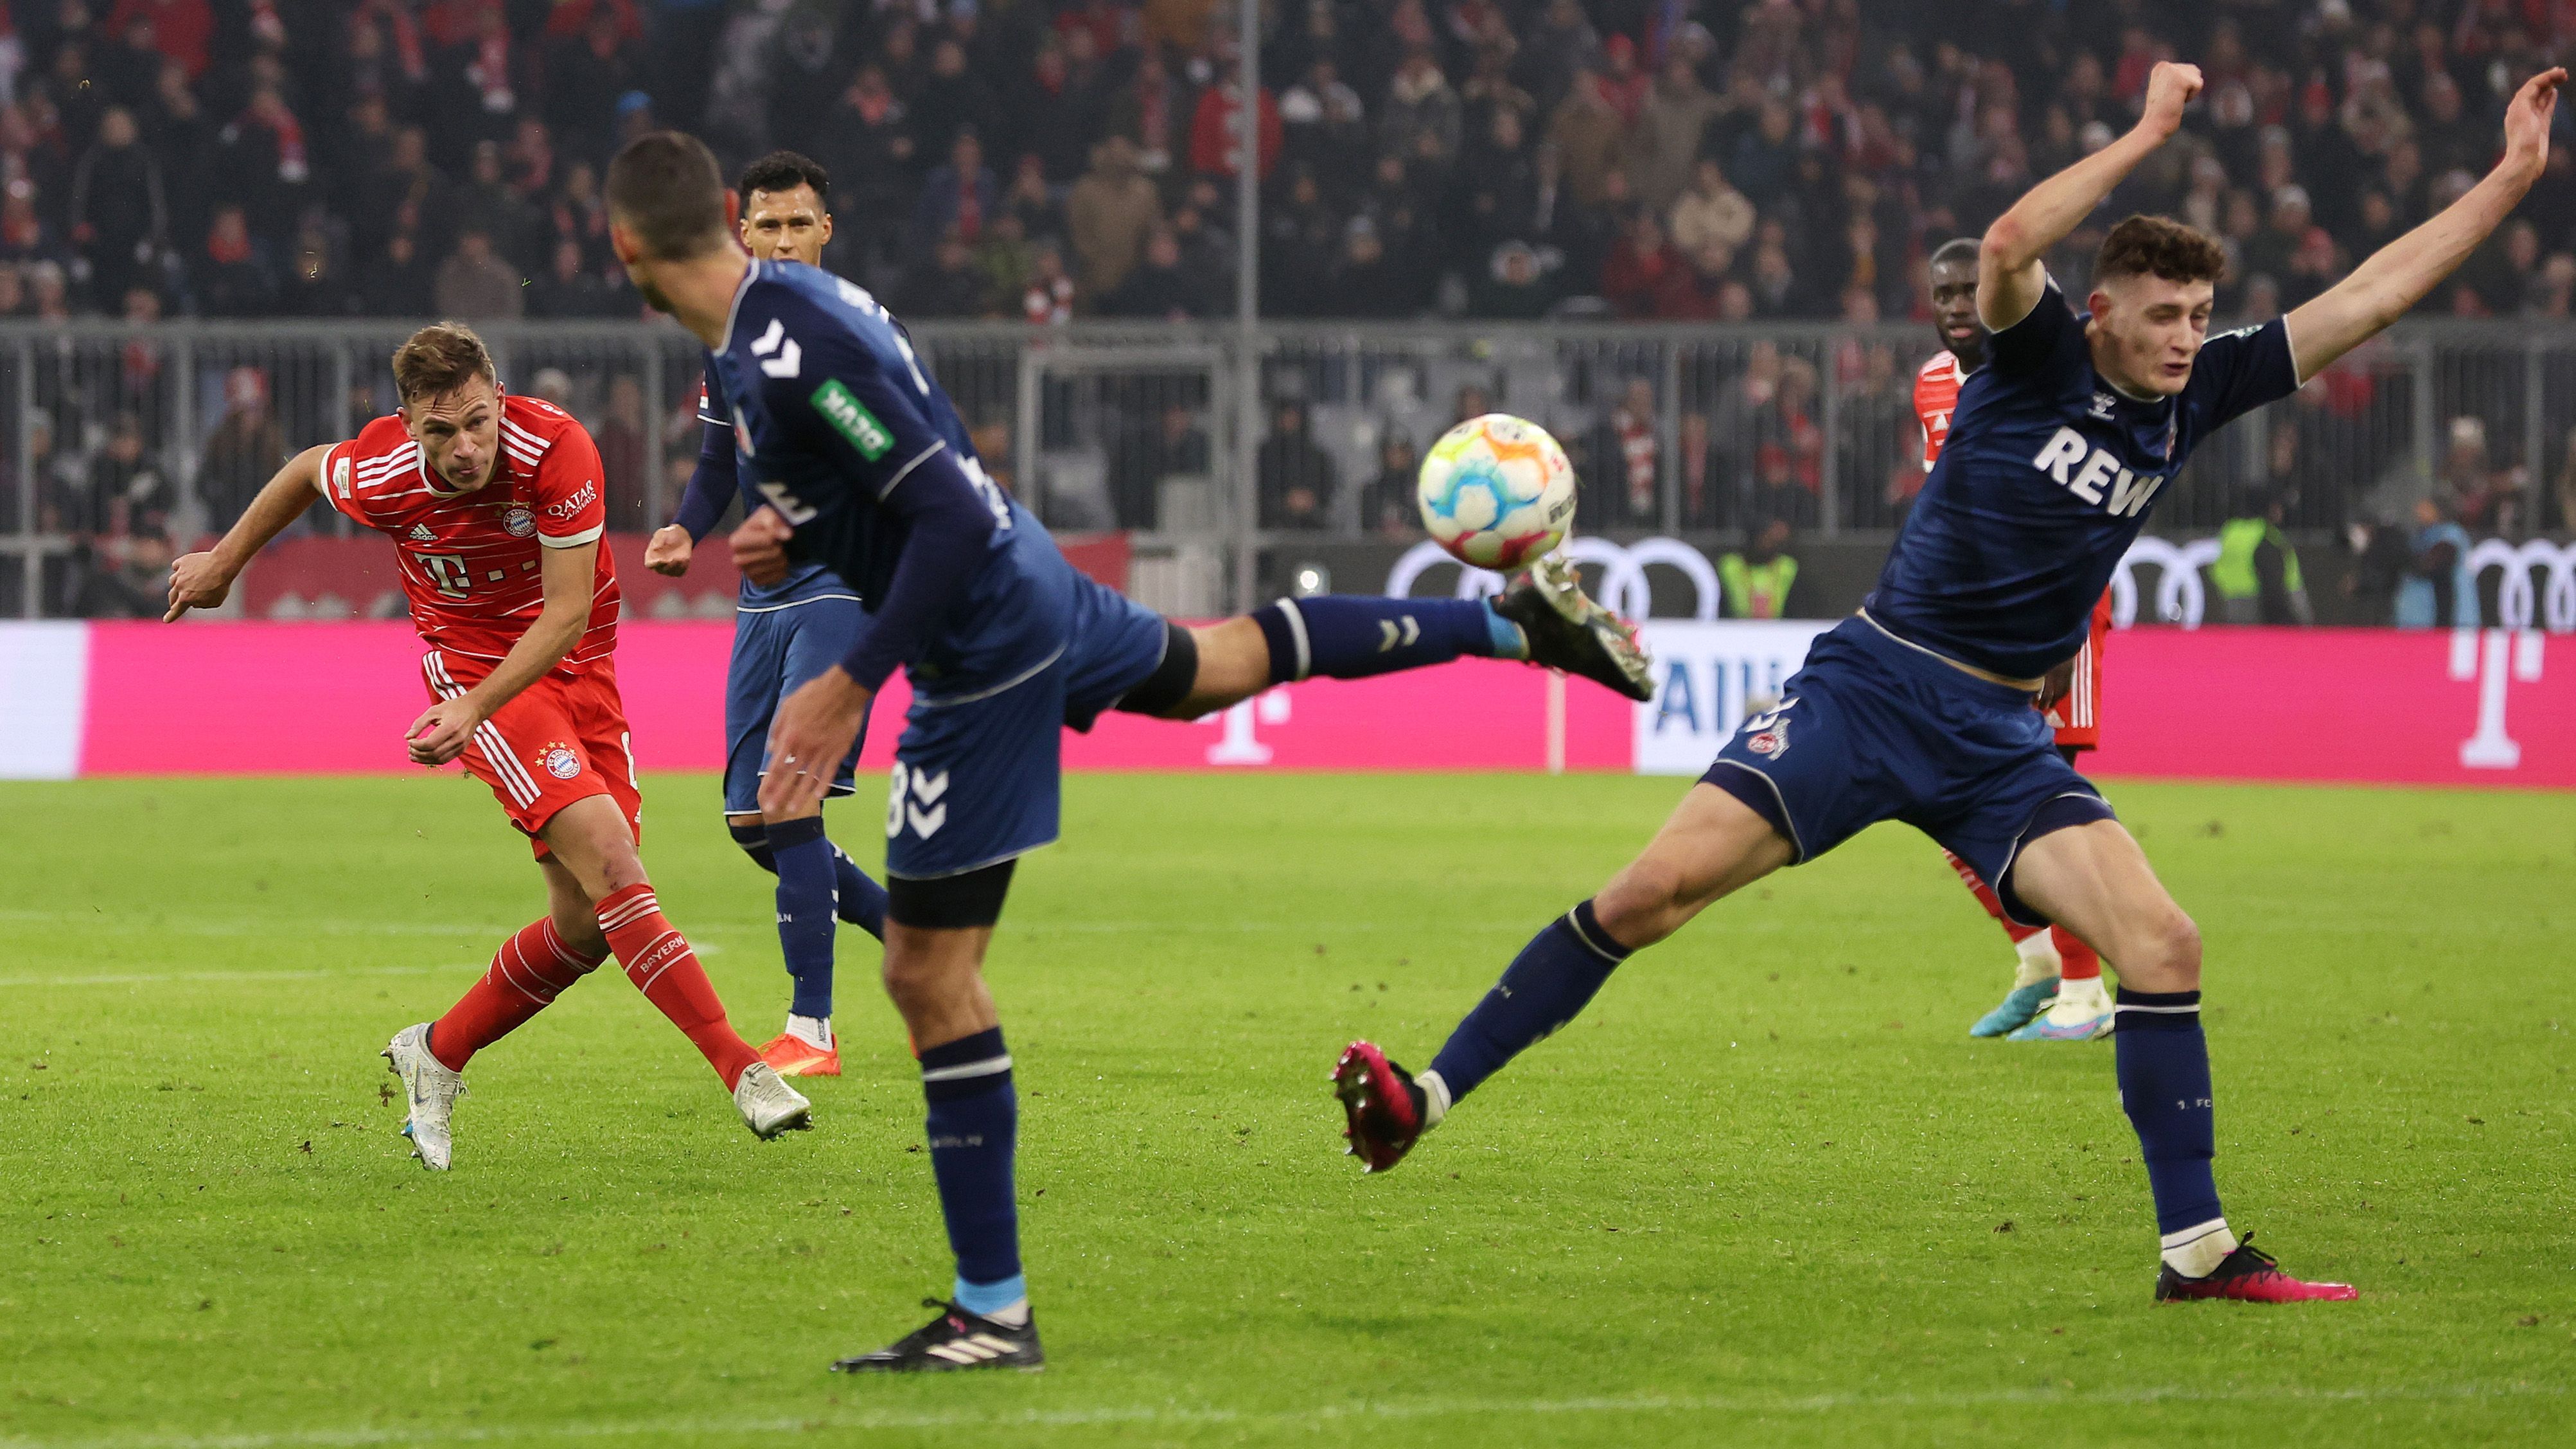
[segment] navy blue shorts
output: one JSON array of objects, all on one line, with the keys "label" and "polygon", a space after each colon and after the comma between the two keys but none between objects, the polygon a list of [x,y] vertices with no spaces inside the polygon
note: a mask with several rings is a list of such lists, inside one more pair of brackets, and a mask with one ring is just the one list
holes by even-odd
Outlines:
[{"label": "navy blue shorts", "polygon": [[888,807],[886,871],[890,876],[925,880],[960,874],[1011,859],[1056,840],[1059,832],[1062,729],[1088,730],[1100,714],[1155,672],[1169,640],[1162,616],[1067,568],[1060,579],[1041,583],[1051,648],[997,678],[954,670],[925,685],[919,679],[892,774]]},{"label": "navy blue shorts", "polygon": [[[723,799],[727,815],[758,813],[757,792],[768,763],[768,735],[778,701],[838,662],[852,649],[866,625],[866,614],[855,596],[837,595],[739,611],[727,682],[725,717],[727,747]],[[858,736],[834,776],[828,795],[843,796],[854,792],[853,769],[867,732],[864,718]]]},{"label": "navy blue shorts", "polygon": [[1775,708],[1747,719],[1702,778],[1755,808],[1792,842],[1800,864],[1821,855],[1873,823],[1894,818],[1912,824],[1973,867],[2023,925],[2046,924],[2010,891],[2010,866],[2024,843],[2054,829],[2114,817],[2108,803],[2056,750],[2050,728],[2026,691],[1976,678],[1856,616],[1818,637]]}]

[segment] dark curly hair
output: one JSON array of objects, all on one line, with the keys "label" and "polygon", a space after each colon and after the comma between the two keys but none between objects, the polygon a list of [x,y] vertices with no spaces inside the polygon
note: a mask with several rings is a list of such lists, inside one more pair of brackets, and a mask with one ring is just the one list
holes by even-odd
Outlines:
[{"label": "dark curly hair", "polygon": [[2152,275],[2173,282],[2218,281],[2226,271],[2226,255],[2218,239],[2182,223],[2161,217],[2134,214],[2116,224],[2104,239],[2095,259],[2094,278],[2096,284],[2128,276]]},{"label": "dark curly hair", "polygon": [[766,154],[751,162],[741,174],[738,187],[746,209],[753,192],[777,194],[792,191],[800,185],[808,186],[814,191],[817,201],[828,204],[829,176],[824,167],[806,156],[791,150],[777,150]]}]

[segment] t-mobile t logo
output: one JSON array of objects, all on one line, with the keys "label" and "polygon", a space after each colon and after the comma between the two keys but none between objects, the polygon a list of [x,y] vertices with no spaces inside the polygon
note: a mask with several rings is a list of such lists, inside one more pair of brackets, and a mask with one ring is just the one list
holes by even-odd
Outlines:
[{"label": "t-mobile t logo", "polygon": [[2515,769],[2521,761],[2521,746],[2507,733],[2508,667],[2511,681],[2535,683],[2542,679],[2544,635],[2536,631],[2458,629],[2452,635],[2448,675],[2455,681],[2477,680],[2479,685],[2477,722],[2474,734],[2460,745],[2461,766],[2474,769]]}]

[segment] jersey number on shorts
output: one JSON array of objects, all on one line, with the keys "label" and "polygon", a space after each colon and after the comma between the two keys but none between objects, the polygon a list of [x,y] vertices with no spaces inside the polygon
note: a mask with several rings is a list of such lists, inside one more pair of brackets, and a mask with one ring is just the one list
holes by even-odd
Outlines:
[{"label": "jersey number on shorts", "polygon": [[892,769],[886,829],[888,839],[898,837],[909,822],[916,836],[925,840],[936,833],[947,821],[947,807],[943,800],[949,784],[948,772],[943,770],[935,774],[917,768],[909,770],[899,761]]}]

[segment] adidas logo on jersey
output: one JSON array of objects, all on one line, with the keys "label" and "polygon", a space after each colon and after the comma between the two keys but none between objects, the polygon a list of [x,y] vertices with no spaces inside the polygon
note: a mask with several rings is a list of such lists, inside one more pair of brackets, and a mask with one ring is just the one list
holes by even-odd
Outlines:
[{"label": "adidas logo on jersey", "polygon": [[2086,504],[2100,506],[2115,516],[2133,517],[2142,513],[2165,480],[2163,475],[2138,476],[2122,466],[2109,450],[2091,446],[2082,434],[2070,427],[2060,427],[2031,463]]},{"label": "adidas logo on jersey", "polygon": [[407,536],[411,541],[426,543],[436,543],[436,535],[423,524],[415,523],[408,532]]}]

